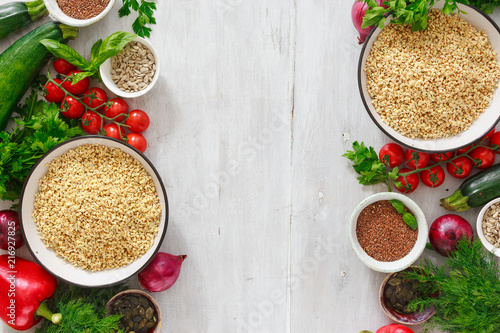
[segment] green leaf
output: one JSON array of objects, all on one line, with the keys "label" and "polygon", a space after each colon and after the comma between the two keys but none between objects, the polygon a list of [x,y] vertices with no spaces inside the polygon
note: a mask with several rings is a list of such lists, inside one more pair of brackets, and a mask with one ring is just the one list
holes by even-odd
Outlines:
[{"label": "green leaf", "polygon": [[93,45],[91,49],[91,60],[97,58],[99,54],[100,48],[102,44],[102,39],[98,39]]},{"label": "green leaf", "polygon": [[400,200],[394,199],[390,200],[389,201],[397,211],[400,215],[401,214],[405,213],[405,207],[403,203]]},{"label": "green leaf", "polygon": [[109,36],[104,40],[100,46],[98,55],[95,59],[97,60],[92,59],[93,66],[98,67],[108,59],[116,55],[131,41],[137,37],[137,35],[128,32],[118,31]]},{"label": "green leaf", "polygon": [[57,41],[50,39],[44,39],[39,42],[44,45],[55,57],[64,59],[74,65],[83,69],[84,70],[89,69],[90,65],[85,58],[83,58],[80,54],[70,47]]},{"label": "green leaf", "polygon": [[403,219],[408,226],[414,230],[416,230],[418,226],[418,224],[415,218],[411,213],[407,212],[406,212],[404,213],[403,214]]},{"label": "green leaf", "polygon": [[82,72],[78,73],[72,77],[72,84],[76,84],[77,83],[83,79],[87,77],[89,77],[93,75],[95,73],[86,71],[84,72]]}]

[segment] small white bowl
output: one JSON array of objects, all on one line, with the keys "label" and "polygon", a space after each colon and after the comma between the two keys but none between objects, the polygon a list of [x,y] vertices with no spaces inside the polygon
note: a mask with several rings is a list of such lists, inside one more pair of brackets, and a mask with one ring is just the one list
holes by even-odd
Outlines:
[{"label": "small white bowl", "polygon": [[[416,203],[408,197],[402,194],[393,192],[381,192],[370,196],[359,203],[356,207],[351,216],[348,229],[350,243],[353,250],[358,257],[365,265],[374,270],[385,273],[389,273],[401,271],[413,264],[419,257],[425,248],[428,237],[428,227],[424,213]],[[395,199],[400,201],[412,212],[416,219],[418,224],[418,231],[417,240],[413,248],[408,255],[398,260],[390,262],[384,262],[376,260],[367,254],[362,248],[357,238],[356,231],[357,222],[359,215],[363,209],[374,202]]]},{"label": "small white bowl", "polygon": [[476,224],[476,228],[478,236],[483,245],[488,251],[492,252],[495,256],[500,257],[500,249],[496,247],[487,240],[486,240],[482,227],[482,223],[485,212],[494,204],[500,202],[500,198],[496,198],[489,202],[483,207],[478,215]]},{"label": "small white bowl", "polygon": [[141,96],[145,94],[151,90],[158,80],[160,73],[160,62],[158,54],[155,48],[150,42],[143,38],[138,37],[131,41],[135,42],[139,42],[148,48],[152,53],[155,59],[156,70],[151,82],[149,84],[145,89],[136,92],[130,93],[122,90],[114,83],[112,79],[111,69],[111,59],[107,59],[100,67],[100,74],[103,82],[108,89],[118,96],[126,98],[133,98]]},{"label": "small white bowl", "polygon": [[60,22],[69,26],[82,27],[90,25],[99,21],[107,15],[110,11],[114,5],[116,0],[110,0],[108,5],[101,13],[96,16],[89,19],[84,20],[78,19],[73,18],[65,14],[58,5],[57,0],[44,0],[45,5],[51,17]]}]

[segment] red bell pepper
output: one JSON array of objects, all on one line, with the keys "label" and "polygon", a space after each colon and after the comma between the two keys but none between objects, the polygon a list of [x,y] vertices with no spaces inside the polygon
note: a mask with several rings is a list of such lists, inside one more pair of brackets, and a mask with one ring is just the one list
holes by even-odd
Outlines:
[{"label": "red bell pepper", "polygon": [[52,296],[56,289],[58,281],[38,264],[13,255],[4,254],[0,256],[0,318],[9,326],[17,330],[27,330],[39,322],[44,317],[57,324],[61,319],[61,314],[52,314],[45,304],[44,300]]},{"label": "red bell pepper", "polygon": [[[394,323],[382,327],[377,330],[376,333],[413,333],[415,332],[411,329],[405,326],[398,324],[394,324]],[[359,333],[373,333],[369,331],[364,330],[366,331],[362,331]]]}]

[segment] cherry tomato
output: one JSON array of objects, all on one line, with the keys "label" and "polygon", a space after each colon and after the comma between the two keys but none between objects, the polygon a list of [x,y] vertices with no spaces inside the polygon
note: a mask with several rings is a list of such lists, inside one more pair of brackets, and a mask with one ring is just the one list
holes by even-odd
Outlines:
[{"label": "cherry tomato", "polygon": [[478,147],[474,148],[470,153],[469,151],[469,155],[473,160],[473,166],[480,169],[485,169],[489,167],[494,164],[495,158],[495,152],[491,149],[484,147],[480,146],[482,147]]},{"label": "cherry tomato", "polygon": [[[89,77],[87,77],[74,84],[73,84],[70,78],[67,80],[63,82],[63,88],[65,89],[72,94],[77,95],[84,93],[89,87],[90,81]],[[77,70],[73,70],[68,73],[67,76],[74,74],[80,73],[82,71]]]},{"label": "cherry tomato", "polygon": [[[114,98],[109,101],[113,104],[110,106],[105,106],[104,109],[104,113],[106,117],[111,118],[118,122],[121,122],[125,117],[128,112],[129,108],[128,105],[123,99],[119,98]],[[123,114],[123,117],[118,115]]]},{"label": "cherry tomato", "polygon": [[56,72],[60,74],[66,75],[71,71],[77,70],[77,68],[76,66],[61,58],[58,59],[53,62],[53,66]]},{"label": "cherry tomato", "polygon": [[472,146],[473,145],[469,145],[469,146],[459,149],[456,151],[456,155],[458,155],[466,153]]},{"label": "cherry tomato", "polygon": [[[49,102],[53,102],[58,103],[62,102],[65,96],[65,92],[52,82],[47,82],[47,83],[44,88],[45,88],[46,92],[44,98]],[[62,80],[56,78],[54,80],[57,84],[61,84]]]},{"label": "cherry tomato", "polygon": [[121,140],[122,140],[123,135],[123,131],[121,129],[118,125],[114,123],[111,123],[104,126],[103,129],[105,131],[105,135],[109,137],[115,138]]},{"label": "cherry tomato", "polygon": [[418,161],[418,166],[419,168],[423,168],[427,166],[429,162],[430,158],[430,154],[422,152],[418,152],[414,150],[410,149],[407,149],[405,153],[405,158],[406,164],[409,168],[414,169],[416,169],[417,163],[417,159]]},{"label": "cherry tomato", "polygon": [[455,157],[451,162],[448,162],[446,166],[448,173],[452,176],[456,178],[465,178],[469,176],[471,172],[473,167],[471,159],[465,156]]},{"label": "cherry tomato", "polygon": [[106,92],[102,89],[97,87],[93,87],[89,89],[84,92],[85,97],[81,100],[88,106],[96,110],[102,110],[104,106],[101,105],[107,101],[107,96]]},{"label": "cherry tomato", "polygon": [[433,153],[429,156],[432,161],[437,163],[442,161],[446,161],[453,157],[455,153],[451,152],[446,152],[442,153]]},{"label": "cherry tomato", "polygon": [[82,126],[83,130],[89,134],[96,134],[100,131],[101,127],[101,117],[98,113],[91,111],[87,111],[82,117]]},{"label": "cherry tomato", "polygon": [[[397,190],[403,193],[410,193],[417,189],[419,183],[419,179],[417,173],[411,173],[413,174],[406,175],[406,181],[403,176],[399,176],[396,181],[397,181],[401,182],[402,186],[401,188],[396,187]],[[407,168],[402,168],[399,172],[400,174],[409,172],[414,170]],[[410,188],[406,188],[407,184],[407,181]]]},{"label": "cherry tomato", "polygon": [[127,135],[127,143],[134,147],[140,151],[143,152],[146,150],[147,146],[147,142],[143,135],[142,135],[138,133],[131,133]]},{"label": "cherry tomato", "polygon": [[492,137],[495,132],[495,128],[494,128],[490,130],[486,135],[481,138],[480,142],[486,142]]},{"label": "cherry tomato", "polygon": [[420,179],[424,185],[433,188],[440,186],[444,181],[445,177],[445,173],[442,167],[438,165],[431,167],[430,170],[422,170],[420,173]]},{"label": "cherry tomato", "polygon": [[61,112],[66,118],[75,119],[81,117],[85,111],[85,108],[83,104],[79,101],[71,96],[66,96],[65,100],[61,103]]},{"label": "cherry tomato", "polygon": [[496,148],[496,153],[499,154],[500,154],[500,130],[499,132],[495,132],[491,137],[489,141],[489,146],[497,145],[495,146],[498,146],[494,148]]},{"label": "cherry tomato", "polygon": [[129,116],[125,122],[125,124],[129,126],[129,130],[136,133],[139,133],[144,131],[149,127],[150,121],[149,117],[146,112],[145,112],[141,110],[134,110],[130,111]]},{"label": "cherry tomato", "polygon": [[379,158],[383,163],[384,161],[384,156],[388,156],[389,160],[388,163],[391,168],[397,167],[398,166],[402,164],[404,160],[404,152],[403,148],[399,145],[395,143],[390,143],[386,144],[380,149],[379,154]]}]

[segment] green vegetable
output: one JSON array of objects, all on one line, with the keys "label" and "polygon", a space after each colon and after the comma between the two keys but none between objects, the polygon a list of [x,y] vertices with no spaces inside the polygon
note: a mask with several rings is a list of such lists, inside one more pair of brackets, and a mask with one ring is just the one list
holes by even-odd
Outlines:
[{"label": "green vegetable", "polygon": [[423,325],[426,332],[435,328],[450,333],[463,333],[467,332],[482,333],[489,333],[500,332],[500,271],[493,254],[485,250],[480,242],[476,240],[472,245],[465,237],[459,241],[456,250],[446,260],[445,265],[438,267],[428,260],[420,266],[421,270],[416,270],[406,273],[407,277],[423,282],[418,285],[420,291],[427,295],[437,292],[442,294],[437,298],[418,298],[410,303],[410,308],[414,310],[426,308],[430,306],[435,306],[435,314]]},{"label": "green vegetable", "polygon": [[153,15],[156,8],[156,4],[150,1],[140,0],[140,5],[138,0],[122,0],[123,5],[118,12],[120,17],[128,16],[131,12],[131,9],[138,13],[137,19],[133,22],[132,27],[134,32],[138,35],[142,37],[150,37],[151,28],[144,26],[148,24],[152,25],[156,24],[156,20]]},{"label": "green vegetable", "polygon": [[414,230],[418,229],[418,224],[414,215],[407,211],[403,203],[400,201],[396,199],[391,199],[393,200],[389,200],[389,201],[397,211],[400,214],[402,214],[402,217],[405,223],[409,226]]},{"label": "green vegetable", "polygon": [[35,21],[48,14],[48,12],[43,1],[44,0],[36,0],[32,1],[7,3],[0,6],[0,39],[15,31],[19,30],[29,25],[33,21]]},{"label": "green vegetable", "polygon": [[70,138],[84,134],[76,121],[71,125],[64,120],[60,118],[60,112],[59,107],[56,103],[48,104],[42,100],[38,100],[36,90],[33,89],[30,96],[26,98],[26,104],[16,111],[20,114],[20,118],[15,118],[16,126],[11,133],[4,131],[0,131],[0,200],[14,200],[19,197],[23,184],[31,169],[40,157],[50,149],[56,145]]},{"label": "green vegetable", "polygon": [[472,207],[477,207],[485,204],[491,200],[500,197],[500,164],[496,164],[466,179],[454,193],[448,197],[441,199],[441,206],[449,210],[465,211]]},{"label": "green vegetable", "polygon": [[63,59],[80,68],[83,71],[72,77],[73,84],[87,77],[99,78],[99,69],[100,65],[110,58],[116,55],[132,40],[138,36],[127,32],[119,31],[109,36],[103,42],[100,38],[92,47],[91,52],[91,59],[88,61],[72,48],[63,44],[56,40],[48,39],[41,40],[40,43],[44,45],[55,57]]},{"label": "green vegetable", "polygon": [[23,96],[29,87],[49,58],[50,54],[43,45],[38,42],[45,38],[51,38],[60,42],[65,42],[69,39],[74,38],[78,35],[78,28],[58,24],[54,22],[48,22],[30,32],[18,40],[0,55],[0,131],[5,129],[7,123],[12,113]]}]

